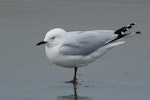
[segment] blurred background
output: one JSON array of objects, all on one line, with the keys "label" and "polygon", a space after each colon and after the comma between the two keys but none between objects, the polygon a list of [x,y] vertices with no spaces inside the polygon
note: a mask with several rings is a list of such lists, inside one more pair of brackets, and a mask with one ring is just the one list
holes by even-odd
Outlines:
[{"label": "blurred background", "polygon": [[142,100],[148,100],[150,96],[150,35],[149,31],[150,21],[150,0],[0,0],[0,99],[5,100],[52,100],[56,99],[61,100],[65,99],[68,100],[72,100],[60,97],[58,96],[66,96],[73,93],[73,87],[63,82],[72,79],[73,75],[73,69],[69,69],[56,66],[47,60],[45,53],[44,46],[36,47],[36,43],[44,39],[46,32],[54,28],[59,27],[64,29],[67,31],[75,31],[79,30],[81,31],[103,29],[107,29],[114,30],[120,28],[133,22],[137,24],[131,31],[142,31],[143,34],[126,40],[126,44],[114,48],[105,55],[87,67],[80,68],[78,72],[78,78],[81,84],[78,88],[79,95],[86,97],[78,100],[91,100],[91,98],[95,100]]}]

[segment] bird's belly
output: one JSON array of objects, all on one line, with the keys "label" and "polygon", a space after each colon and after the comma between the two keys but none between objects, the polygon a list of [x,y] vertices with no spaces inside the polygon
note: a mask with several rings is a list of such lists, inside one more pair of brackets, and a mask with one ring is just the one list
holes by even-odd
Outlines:
[{"label": "bird's belly", "polygon": [[71,55],[64,55],[60,54],[57,48],[50,49],[46,47],[45,49],[46,51],[46,55],[48,59],[56,65],[63,67],[71,68],[78,67],[86,66],[87,65],[89,61],[88,61],[87,57],[82,56],[78,56],[77,54],[77,56]]},{"label": "bird's belly", "polygon": [[89,62],[86,58],[81,56],[77,56],[63,55],[58,55],[60,56],[56,57],[56,60],[53,60],[53,63],[59,66],[70,68],[78,67],[82,67],[88,65],[89,63]]},{"label": "bird's belly", "polygon": [[68,68],[81,67],[86,66],[90,63],[91,63],[101,56],[102,56],[104,52],[103,53],[103,49],[101,52],[98,51],[86,56],[80,55],[64,55],[60,54],[57,48],[53,48],[53,49],[46,48],[46,54],[49,60],[53,62],[54,64],[59,66]]}]

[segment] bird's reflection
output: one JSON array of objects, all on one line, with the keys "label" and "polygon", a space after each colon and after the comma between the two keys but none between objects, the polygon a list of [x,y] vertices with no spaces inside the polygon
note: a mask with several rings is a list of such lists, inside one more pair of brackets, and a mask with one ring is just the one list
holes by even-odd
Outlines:
[{"label": "bird's reflection", "polygon": [[92,99],[86,96],[78,96],[77,91],[77,86],[79,85],[75,84],[71,84],[73,85],[73,89],[74,93],[73,95],[59,96],[58,99],[59,100],[90,100]]}]

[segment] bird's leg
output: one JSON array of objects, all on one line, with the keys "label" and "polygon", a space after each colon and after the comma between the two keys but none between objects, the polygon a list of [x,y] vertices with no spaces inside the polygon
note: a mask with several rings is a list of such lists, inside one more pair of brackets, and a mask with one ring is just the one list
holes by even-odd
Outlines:
[{"label": "bird's leg", "polygon": [[77,76],[77,67],[75,67],[74,70],[74,76],[73,80],[72,80],[66,83],[71,83],[75,84],[79,83],[77,81],[76,74]]},{"label": "bird's leg", "polygon": [[76,75],[77,73],[77,67],[75,67],[74,75],[74,79],[72,80],[77,81]]}]

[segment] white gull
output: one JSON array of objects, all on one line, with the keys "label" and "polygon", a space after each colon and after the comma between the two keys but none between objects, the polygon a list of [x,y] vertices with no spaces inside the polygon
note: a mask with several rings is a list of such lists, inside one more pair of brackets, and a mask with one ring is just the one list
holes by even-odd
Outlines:
[{"label": "white gull", "polygon": [[130,36],[141,33],[142,32],[137,32],[127,33],[128,30],[132,28],[135,24],[136,23],[130,23],[132,24],[123,27],[115,31],[113,30],[101,30],[83,31],[79,31],[67,32],[63,29],[59,28],[51,29],[53,30],[48,31],[43,41],[42,41],[36,44],[38,45],[45,44],[46,55],[48,59],[52,61],[56,65],[68,68],[73,68],[75,69],[74,76],[73,80],[69,81],[71,83],[77,83],[76,72],[77,74],[77,68],[80,67],[86,66],[90,63],[94,61],[98,58],[102,56],[104,54],[109,50],[114,47],[125,43],[125,41],[118,41],[119,39],[124,38],[128,36]]}]

